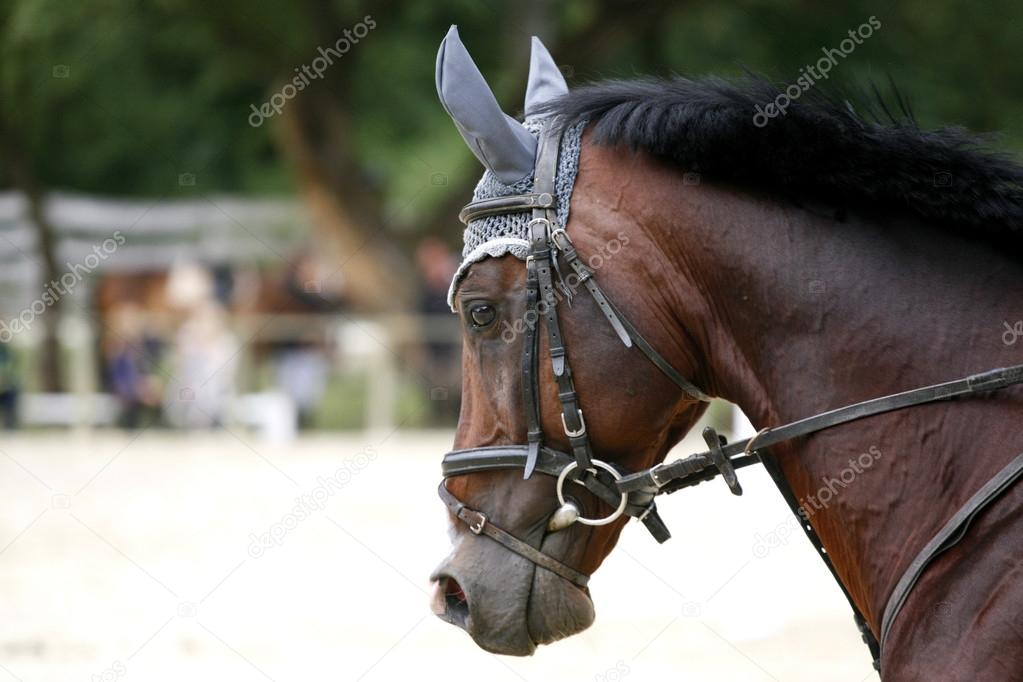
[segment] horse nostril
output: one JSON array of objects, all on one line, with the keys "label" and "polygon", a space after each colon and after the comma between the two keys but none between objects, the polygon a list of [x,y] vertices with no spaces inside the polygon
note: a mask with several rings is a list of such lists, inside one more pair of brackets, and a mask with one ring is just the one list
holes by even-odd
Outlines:
[{"label": "horse nostril", "polygon": [[460,584],[452,577],[445,575],[440,575],[434,584],[434,593],[432,604],[434,612],[443,619],[465,629],[469,611],[468,599]]},{"label": "horse nostril", "polygon": [[460,585],[453,578],[447,577],[444,593],[446,602],[449,607],[453,605],[462,604],[467,604],[468,600]]}]

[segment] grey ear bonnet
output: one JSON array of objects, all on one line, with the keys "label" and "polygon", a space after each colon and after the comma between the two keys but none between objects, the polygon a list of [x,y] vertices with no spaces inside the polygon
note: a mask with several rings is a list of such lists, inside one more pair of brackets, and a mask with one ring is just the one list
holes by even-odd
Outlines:
[{"label": "grey ear bonnet", "polygon": [[561,71],[542,42],[535,35],[531,41],[531,49],[530,66],[524,108],[524,114],[527,119],[537,114],[540,106],[569,93],[568,87]]},{"label": "grey ear bonnet", "polygon": [[492,91],[462,43],[456,27],[452,26],[440,45],[436,66],[436,85],[441,102],[470,149],[487,169],[495,173],[502,182],[512,184],[533,172],[537,141],[518,121],[503,113]]},{"label": "grey ear bonnet", "polygon": [[[448,295],[448,303],[452,310],[457,312],[454,299],[457,287],[471,265],[488,257],[499,257],[509,253],[524,262],[529,248],[527,224],[533,215],[529,212],[498,215],[471,221],[464,230],[462,260],[452,280]],[[580,122],[568,129],[562,137],[555,184],[557,199],[556,213],[558,226],[567,226],[571,195],[578,172],[581,138],[586,122]],[[491,171],[486,171],[477,185],[473,195],[473,201],[519,194],[530,191],[533,184],[532,174],[512,185],[502,184]],[[534,135],[538,134],[540,126],[534,119],[527,119],[525,126]]]},{"label": "grey ear bonnet", "polygon": [[[538,135],[541,125],[538,110],[550,101],[568,93],[567,85],[556,63],[538,38],[532,38],[529,76],[524,107],[526,120],[523,124],[502,112],[495,97],[461,41],[456,27],[452,26],[442,42],[437,56],[436,83],[440,99],[469,148],[487,169],[474,192],[473,201],[523,193],[532,189]],[[470,222],[464,233],[463,259],[449,289],[448,302],[454,311],[454,292],[470,265],[486,257],[498,257],[509,253],[522,260],[526,258],[528,213],[488,217]],[[561,227],[567,224],[571,192],[578,170],[580,139],[584,124],[580,123],[567,130],[562,140],[556,179],[557,204],[557,221]]]}]

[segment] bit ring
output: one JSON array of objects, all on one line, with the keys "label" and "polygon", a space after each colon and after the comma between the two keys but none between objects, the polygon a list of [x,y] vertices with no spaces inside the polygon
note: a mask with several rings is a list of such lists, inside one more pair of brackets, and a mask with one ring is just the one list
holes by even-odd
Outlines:
[{"label": "bit ring", "polygon": [[[594,526],[606,525],[618,519],[624,512],[628,502],[628,493],[619,493],[622,496],[617,508],[609,516],[598,519],[591,519],[580,516],[577,521],[585,525]],[[563,490],[568,474],[578,466],[578,462],[572,461],[560,473],[557,481],[556,490],[559,504],[564,505],[566,501]],[[599,460],[592,460],[591,464],[606,471],[612,475],[616,481],[621,479],[621,475],[610,465]]]}]

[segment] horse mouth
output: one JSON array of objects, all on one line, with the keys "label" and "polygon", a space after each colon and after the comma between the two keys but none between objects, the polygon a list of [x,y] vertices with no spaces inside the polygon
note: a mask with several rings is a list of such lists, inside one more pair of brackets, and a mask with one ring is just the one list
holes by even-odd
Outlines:
[{"label": "horse mouth", "polygon": [[[552,573],[531,567],[521,576],[505,573],[497,583],[503,588],[501,598],[495,599],[493,584],[476,581],[472,574],[457,579],[455,567],[446,565],[431,576],[430,606],[433,613],[442,620],[463,630],[484,650],[502,655],[527,656],[533,654],[538,646],[549,644],[581,631],[591,624],[594,614],[589,590],[577,586]],[[510,594],[503,591],[516,583],[520,586]]]}]

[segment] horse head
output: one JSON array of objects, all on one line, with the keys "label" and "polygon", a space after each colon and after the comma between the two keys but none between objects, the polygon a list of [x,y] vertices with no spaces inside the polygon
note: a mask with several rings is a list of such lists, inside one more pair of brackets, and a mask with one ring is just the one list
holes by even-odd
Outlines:
[{"label": "horse head", "polygon": [[[487,169],[464,215],[467,223],[464,259],[452,286],[450,302],[463,323],[462,405],[448,477],[442,492],[452,510],[452,551],[433,575],[433,609],[440,617],[466,630],[481,647],[498,653],[528,655],[538,646],[577,633],[590,625],[595,613],[585,581],[614,547],[628,515],[613,516],[626,503],[612,487],[616,475],[655,464],[704,412],[703,395],[680,376],[694,376],[697,360],[645,291],[639,270],[650,270],[653,245],[645,235],[622,231],[621,215],[607,208],[599,187],[614,178],[608,158],[579,160],[582,128],[554,132],[558,124],[544,115],[546,105],[569,91],[557,66],[538,38],[533,38],[524,123],[504,114],[453,27],[441,45],[437,65],[437,86],[442,102],[471,150]],[[662,350],[688,393],[633,346],[638,342]],[[643,332],[622,327],[630,323],[591,292],[595,277]],[[629,503],[629,514],[659,521],[654,510]],[[547,261],[530,241],[531,228],[537,241],[552,247]],[[611,521],[600,525],[574,523],[578,518]],[[491,527],[510,540],[494,542]],[[526,205],[509,206],[524,194]]]}]

